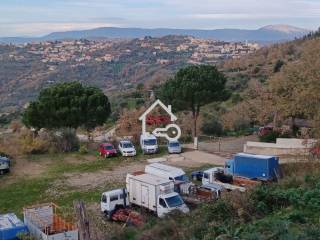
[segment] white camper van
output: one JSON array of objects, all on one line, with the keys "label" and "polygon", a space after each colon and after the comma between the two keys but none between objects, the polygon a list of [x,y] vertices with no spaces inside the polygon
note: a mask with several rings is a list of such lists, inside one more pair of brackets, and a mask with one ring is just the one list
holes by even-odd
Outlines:
[{"label": "white camper van", "polygon": [[140,137],[140,145],[142,150],[144,154],[152,154],[157,152],[158,150],[157,138],[153,135],[148,133],[146,134],[142,134]]}]

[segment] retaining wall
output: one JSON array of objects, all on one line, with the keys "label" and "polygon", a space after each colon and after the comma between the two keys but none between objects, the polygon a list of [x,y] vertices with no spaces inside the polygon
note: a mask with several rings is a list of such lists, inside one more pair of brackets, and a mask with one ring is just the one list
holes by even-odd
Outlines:
[{"label": "retaining wall", "polygon": [[305,155],[309,154],[309,149],[316,143],[316,139],[294,139],[282,138],[278,138],[275,143],[252,142],[247,142],[244,146],[244,150],[242,150],[246,153],[256,154],[273,155],[279,156],[280,155]]}]

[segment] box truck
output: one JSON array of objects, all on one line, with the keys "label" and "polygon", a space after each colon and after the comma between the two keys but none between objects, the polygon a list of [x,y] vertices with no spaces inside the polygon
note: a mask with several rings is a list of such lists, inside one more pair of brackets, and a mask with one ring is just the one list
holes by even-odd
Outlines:
[{"label": "box truck", "polygon": [[244,153],[239,153],[231,160],[227,160],[225,164],[225,173],[235,176],[244,177],[250,179],[254,179],[266,181],[274,180],[279,177],[279,158],[275,156],[261,155],[250,154]]},{"label": "box truck", "polygon": [[152,175],[140,172],[136,174],[127,174],[126,181],[126,189],[117,189],[103,193],[101,199],[101,211],[111,220],[113,214],[120,208],[125,208],[131,204],[145,208],[157,214],[158,217],[162,217],[166,214],[174,210],[180,211],[184,213],[188,213],[189,209],[184,202],[178,193],[174,192],[174,186],[173,181],[168,180]]},{"label": "box truck", "polygon": [[174,192],[174,186],[173,181],[149,174],[145,173],[143,174],[135,175],[127,174],[126,183],[127,189],[129,193],[129,203],[146,208],[156,213],[158,217],[162,217],[166,214],[174,210],[178,210],[184,213],[188,213],[189,209],[186,205],[181,197],[178,193]]}]

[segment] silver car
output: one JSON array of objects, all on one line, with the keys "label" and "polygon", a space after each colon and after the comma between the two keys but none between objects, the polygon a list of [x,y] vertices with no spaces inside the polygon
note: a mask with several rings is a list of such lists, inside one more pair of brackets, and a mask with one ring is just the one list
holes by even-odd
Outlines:
[{"label": "silver car", "polygon": [[177,154],[182,152],[182,148],[180,143],[177,141],[169,141],[167,146],[168,148],[168,152],[171,153],[175,153]]}]

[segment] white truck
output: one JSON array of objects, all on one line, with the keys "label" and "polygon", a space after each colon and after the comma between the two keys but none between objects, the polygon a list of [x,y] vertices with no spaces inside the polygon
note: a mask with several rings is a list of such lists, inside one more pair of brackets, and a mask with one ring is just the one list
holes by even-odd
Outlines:
[{"label": "white truck", "polygon": [[158,150],[158,146],[157,139],[153,134],[145,133],[147,134],[142,134],[140,137],[140,145],[143,153],[146,154],[153,154],[157,152]]},{"label": "white truck", "polygon": [[172,181],[163,179],[153,175],[142,173],[137,174],[127,174],[126,181],[126,189],[117,189],[103,193],[101,199],[101,210],[110,220],[112,216],[118,209],[125,208],[132,204],[148,209],[157,214],[158,217],[162,217],[166,214],[174,210],[178,210],[184,213],[188,213],[189,209],[184,202],[178,193],[174,192],[174,185]]},{"label": "white truck", "polygon": [[129,205],[129,201],[128,194],[127,190],[123,188],[124,189],[117,189],[110,191],[102,193],[100,205],[101,207],[101,212],[102,212],[106,215],[108,219],[112,219],[111,218],[114,212],[120,208],[125,208]]},{"label": "white truck", "polygon": [[174,182],[175,186],[175,191],[182,194],[189,194],[189,189],[191,185],[193,185],[189,180],[189,179],[185,172],[180,168],[175,167],[159,163],[151,163],[153,164],[146,165],[145,168],[145,173],[146,173],[160,177],[164,179],[171,180]]},{"label": "white truck", "polygon": [[157,176],[162,177],[162,178],[174,181],[180,181],[189,182],[189,180],[185,172],[180,168],[175,167],[159,163],[151,163],[153,164],[146,165],[145,168],[145,173],[151,174]]},{"label": "white truck", "polygon": [[142,174],[136,175],[127,174],[126,180],[126,184],[129,195],[129,203],[146,208],[156,213],[158,217],[162,217],[168,213],[174,210],[178,210],[184,213],[188,213],[189,209],[186,205],[181,197],[178,193],[174,192],[174,186],[173,181],[152,175],[146,173]]},{"label": "white truck", "polygon": [[225,189],[230,190],[238,190],[242,192],[246,191],[246,189],[244,187],[235,185],[234,184],[224,183],[220,181],[217,180],[216,175],[216,174],[220,173],[224,173],[224,168],[220,167],[216,167],[205,170],[203,173],[202,182],[203,186],[205,186],[209,184],[215,184],[220,186]]}]

